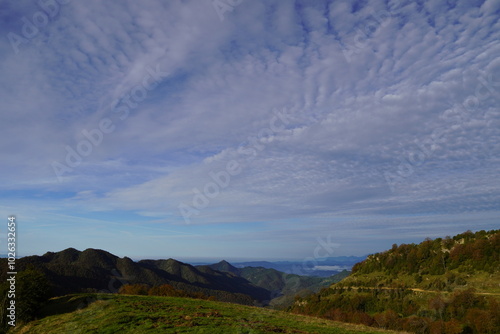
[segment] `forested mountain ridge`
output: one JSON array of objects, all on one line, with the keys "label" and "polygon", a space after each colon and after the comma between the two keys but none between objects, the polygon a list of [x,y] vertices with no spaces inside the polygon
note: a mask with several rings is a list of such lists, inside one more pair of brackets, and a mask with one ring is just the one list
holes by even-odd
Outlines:
[{"label": "forested mountain ridge", "polygon": [[[34,268],[46,276],[52,288],[52,296],[59,296],[72,293],[87,292],[118,292],[123,285],[147,285],[142,288],[138,286],[131,290],[140,291],[164,285],[170,285],[176,295],[203,295],[207,297],[212,296],[218,300],[250,305],[271,305],[275,306],[290,305],[295,294],[307,295],[316,292],[321,288],[341,279],[337,278],[306,277],[282,273],[274,269],[256,268],[236,268],[225,261],[209,266],[193,266],[173,259],[159,260],[142,260],[136,262],[127,257],[121,258],[106,251],[97,249],[88,249],[81,251],[71,248],[58,252],[48,252],[41,256],[30,256],[21,258],[17,262],[18,271],[22,272],[27,268]],[[5,280],[7,264],[1,265],[8,259],[0,259],[0,279]]]},{"label": "forested mountain ridge", "polygon": [[297,313],[318,316],[340,321],[359,323],[376,327],[420,333],[446,333],[455,334],[478,333],[500,333],[500,229],[491,231],[467,232],[452,237],[428,239],[419,244],[395,245],[387,251],[371,255],[353,267],[353,273],[342,281],[306,298],[297,298],[295,304],[288,310]]},{"label": "forested mountain ridge", "polygon": [[[19,272],[32,267],[46,276],[52,288],[52,294],[56,296],[81,292],[117,292],[124,284],[143,284],[153,287],[167,284],[178,290],[184,291],[188,293],[196,293],[214,297],[218,300],[250,305],[270,299],[270,291],[254,285],[242,278],[210,269],[200,270],[193,266],[172,259],[164,260],[146,260],[135,262],[126,257],[120,258],[106,251],[97,249],[88,249],[81,251],[71,248],[58,252],[49,252],[41,256],[30,256],[18,259],[16,265]],[[0,259],[0,280],[5,281],[6,277],[7,259]]]},{"label": "forested mountain ridge", "polygon": [[490,231],[479,231],[474,233],[470,231],[451,237],[439,238],[432,240],[428,238],[419,244],[394,244],[390,250],[370,255],[363,261],[354,266],[350,277],[343,282],[350,285],[379,286],[387,286],[397,284],[402,287],[410,287],[437,290],[448,290],[460,287],[474,287],[477,291],[490,292],[500,292],[500,229]]}]

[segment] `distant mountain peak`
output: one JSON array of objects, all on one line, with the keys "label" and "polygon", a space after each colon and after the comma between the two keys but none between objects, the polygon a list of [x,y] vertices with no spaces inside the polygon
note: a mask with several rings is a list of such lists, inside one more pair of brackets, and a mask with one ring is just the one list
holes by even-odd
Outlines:
[{"label": "distant mountain peak", "polygon": [[55,259],[66,262],[72,262],[77,261],[81,253],[81,251],[71,247],[58,252],[48,252],[46,253],[41,257],[48,261],[51,261]]},{"label": "distant mountain peak", "polygon": [[107,251],[101,249],[87,248],[82,252],[80,253],[93,254],[97,254],[102,256],[103,255],[112,257],[117,258],[117,256]]},{"label": "distant mountain peak", "polygon": [[228,272],[237,275],[239,274],[239,269],[235,267],[225,260],[223,260],[219,262],[208,266],[211,268],[211,269],[223,272]]},{"label": "distant mountain peak", "polygon": [[55,254],[79,254],[82,252],[74,248],[70,247],[71,248],[68,248],[58,252],[50,252],[48,253]]}]

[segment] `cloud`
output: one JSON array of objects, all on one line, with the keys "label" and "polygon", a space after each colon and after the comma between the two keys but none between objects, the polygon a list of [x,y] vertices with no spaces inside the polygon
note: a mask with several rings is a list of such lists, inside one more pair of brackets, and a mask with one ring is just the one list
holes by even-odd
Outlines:
[{"label": "cloud", "polygon": [[[332,229],[345,236],[376,225],[389,238],[397,238],[399,231],[410,238],[426,234],[405,229],[413,225],[442,232],[445,225],[456,231],[451,218],[461,213],[481,221],[478,227],[493,228],[499,195],[498,186],[500,62],[498,58],[500,24],[496,2],[447,4],[431,1],[420,4],[392,1],[353,5],[349,2],[243,2],[221,20],[209,2],[109,2],[69,2],[15,53],[7,37],[1,40],[0,131],[7,140],[0,142],[1,166],[2,197],[18,210],[75,216],[90,212],[96,215],[131,215],[146,224],[156,222],[176,226],[186,224],[180,205],[190,206],[192,229],[240,227],[245,231],[266,226],[293,239],[299,234],[295,229],[287,235],[281,222],[285,221],[312,238]],[[98,129],[103,119],[109,119],[114,130],[103,134],[102,141],[59,179],[54,173],[53,162],[67,164],[68,147],[76,151],[88,139],[83,132]],[[23,36],[23,16],[31,20],[41,6],[10,3],[2,15],[2,30]],[[223,187],[212,176],[225,172],[232,161],[240,168]],[[392,222],[404,216],[396,233]],[[196,202],[198,191],[207,201]],[[286,120],[275,118],[280,111]],[[22,192],[24,198],[9,195]]]}]

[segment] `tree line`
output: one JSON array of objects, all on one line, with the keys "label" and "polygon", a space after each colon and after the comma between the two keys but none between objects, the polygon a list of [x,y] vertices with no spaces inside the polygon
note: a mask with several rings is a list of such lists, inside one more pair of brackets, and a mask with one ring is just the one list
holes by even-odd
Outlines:
[{"label": "tree line", "polygon": [[371,255],[364,261],[356,264],[352,270],[353,274],[365,274],[381,270],[387,274],[419,274],[442,275],[448,271],[456,269],[460,272],[473,273],[478,270],[492,273],[500,268],[500,235],[499,230],[485,231],[483,230],[475,233],[469,231],[452,237],[438,238],[433,240],[428,238],[420,244],[394,244],[391,250]]},{"label": "tree line", "polygon": [[176,288],[169,284],[164,284],[156,286],[150,286],[146,284],[126,284],[121,286],[118,293],[122,294],[135,295],[163,296],[170,297],[174,297],[191,298],[209,300],[229,302],[249,305],[253,305],[254,303],[253,299],[247,295],[239,293],[233,293],[217,290],[211,290],[210,294],[206,294],[204,289],[200,289],[200,291],[188,291]]}]

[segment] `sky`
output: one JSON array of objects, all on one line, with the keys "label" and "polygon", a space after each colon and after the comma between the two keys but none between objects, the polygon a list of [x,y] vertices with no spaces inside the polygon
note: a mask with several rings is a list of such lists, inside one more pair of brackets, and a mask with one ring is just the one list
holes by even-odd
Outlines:
[{"label": "sky", "polygon": [[312,1],[270,0],[138,1],[56,0],[29,1],[1,0],[0,5],[0,200],[1,238],[5,241],[8,216],[17,217],[17,251],[19,255],[42,254],[71,247],[78,249],[97,248],[132,258],[294,259],[312,261],[322,257],[369,254],[390,248],[393,243],[409,243],[470,231],[497,229],[500,225],[500,1]]}]

